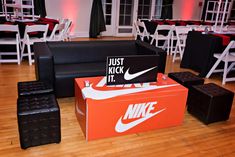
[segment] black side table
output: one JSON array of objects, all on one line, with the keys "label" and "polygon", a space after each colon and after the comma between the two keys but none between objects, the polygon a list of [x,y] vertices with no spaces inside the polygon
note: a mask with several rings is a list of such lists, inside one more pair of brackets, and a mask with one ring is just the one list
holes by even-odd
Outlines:
[{"label": "black side table", "polygon": [[25,96],[35,95],[42,94],[46,94],[53,93],[53,88],[51,84],[45,82],[37,81],[30,81],[26,82],[18,82],[17,87],[18,85],[18,97]]},{"label": "black side table", "polygon": [[193,84],[194,85],[200,85],[204,84],[204,79],[199,77],[194,74],[190,72],[173,72],[175,73],[170,73],[169,72],[168,77],[174,80],[179,83],[188,88],[191,88]]},{"label": "black side table", "polygon": [[224,121],[228,119],[230,114],[232,104],[234,95],[234,93],[215,84],[211,83],[207,84],[194,86],[189,90],[188,100],[187,105],[188,103],[188,112],[195,116],[196,117],[204,123],[207,124],[220,121]]},{"label": "black side table", "polygon": [[61,133],[60,110],[58,104],[54,95],[52,94],[48,94],[46,95],[38,95],[23,97],[18,98],[17,103],[17,109],[18,127],[19,131],[21,148],[25,149],[29,147],[52,143],[59,143],[61,140]]}]

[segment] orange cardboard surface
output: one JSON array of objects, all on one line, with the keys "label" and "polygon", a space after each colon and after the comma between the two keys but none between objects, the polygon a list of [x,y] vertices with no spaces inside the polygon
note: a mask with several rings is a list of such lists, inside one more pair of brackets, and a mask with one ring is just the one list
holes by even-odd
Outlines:
[{"label": "orange cardboard surface", "polygon": [[106,77],[99,77],[79,78],[75,79],[75,112],[79,123],[87,140],[92,140],[100,138],[117,136],[126,134],[142,132],[155,129],[180,125],[183,122],[185,109],[188,90],[186,88],[169,78],[163,79],[162,74],[158,74],[157,82],[147,83],[142,83],[110,86],[106,86]]}]

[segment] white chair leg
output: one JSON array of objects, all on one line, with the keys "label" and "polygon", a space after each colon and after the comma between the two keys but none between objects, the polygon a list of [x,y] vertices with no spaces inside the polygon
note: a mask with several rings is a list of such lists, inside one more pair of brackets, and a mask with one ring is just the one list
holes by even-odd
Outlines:
[{"label": "white chair leg", "polygon": [[235,63],[231,63],[231,65],[229,66],[227,71],[230,72],[235,65]]},{"label": "white chair leg", "polygon": [[16,45],[17,57],[17,62],[19,66],[20,64],[20,60],[21,62],[20,55],[20,48],[18,42]]},{"label": "white chair leg", "polygon": [[156,43],[155,41],[155,46],[158,47],[158,41],[159,40],[155,39]]},{"label": "white chair leg", "polygon": [[173,52],[173,64],[175,62],[177,51],[178,53],[179,44],[178,43],[179,41],[177,39],[175,48]]},{"label": "white chair leg", "polygon": [[182,57],[182,53],[183,53],[182,49],[182,45],[179,43],[182,41],[179,41],[178,48],[179,48],[180,60]]},{"label": "white chair leg", "polygon": [[[176,44],[176,47],[174,51],[173,57],[173,61],[172,61],[174,64],[176,57],[178,46],[178,44]],[[177,41],[177,43],[178,43],[178,42]]]},{"label": "white chair leg", "polygon": [[137,40],[137,34],[134,34],[134,39]]},{"label": "white chair leg", "polygon": [[21,51],[21,60],[20,58],[21,62],[24,56],[25,43],[23,43]]},{"label": "white chair leg", "polygon": [[172,53],[173,51],[173,32],[171,36],[171,39],[170,46],[171,44],[170,48],[170,52],[171,50],[170,55],[174,54]]},{"label": "white chair leg", "polygon": [[167,54],[170,55],[170,39],[167,39]]},{"label": "white chair leg", "polygon": [[228,67],[228,62],[226,60],[224,63],[224,69],[223,76],[222,85],[225,85],[226,81],[226,79],[228,71],[227,72],[228,68],[227,65]]},{"label": "white chair leg", "polygon": [[31,51],[30,44],[27,44],[28,55],[29,65],[32,65],[32,60]]},{"label": "white chair leg", "polygon": [[214,71],[221,61],[221,59],[220,59],[218,60],[217,60],[210,70],[206,76],[206,78],[209,78]]},{"label": "white chair leg", "polygon": [[180,51],[179,49],[180,53],[180,58],[182,61],[184,49],[182,46],[179,46]]},{"label": "white chair leg", "polygon": [[152,45],[154,41],[154,37],[152,37],[152,39],[150,43]]}]

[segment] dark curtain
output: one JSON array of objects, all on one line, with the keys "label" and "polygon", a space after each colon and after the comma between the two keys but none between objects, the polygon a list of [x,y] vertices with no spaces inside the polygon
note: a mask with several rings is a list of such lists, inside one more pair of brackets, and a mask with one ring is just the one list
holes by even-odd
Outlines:
[{"label": "dark curtain", "polygon": [[41,17],[45,17],[46,15],[45,0],[34,0],[34,9],[35,15],[40,15]]},{"label": "dark curtain", "polygon": [[99,32],[106,31],[104,15],[102,7],[102,3],[101,0],[93,0],[93,3],[91,12],[90,23],[90,27],[89,34],[90,38],[95,38],[101,33]]},{"label": "dark curtain", "polygon": [[2,1],[0,0],[0,12],[2,12]]},{"label": "dark curtain", "polygon": [[205,21],[203,20],[205,20],[205,16],[206,12],[207,4],[209,0],[204,0],[203,12],[202,13],[201,20]]},{"label": "dark curtain", "polygon": [[[163,0],[162,5],[161,19],[172,19],[173,15],[173,11],[172,7],[173,3],[173,0]],[[187,3],[186,1],[185,3]]]}]

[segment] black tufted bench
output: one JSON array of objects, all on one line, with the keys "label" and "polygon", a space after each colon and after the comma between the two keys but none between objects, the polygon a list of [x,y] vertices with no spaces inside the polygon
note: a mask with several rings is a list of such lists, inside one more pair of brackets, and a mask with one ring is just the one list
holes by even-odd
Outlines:
[{"label": "black tufted bench", "polygon": [[49,94],[45,95],[37,95],[25,97],[19,97],[17,101],[17,109],[18,127],[19,131],[21,148],[25,149],[32,146],[36,146],[44,144],[54,143],[58,143],[61,141],[60,118],[60,110],[54,95],[52,94]]},{"label": "black tufted bench", "polygon": [[53,86],[52,88],[51,84],[45,82],[35,81],[30,81],[26,82],[18,82],[18,95],[19,97],[22,96],[36,95],[40,94],[44,94],[53,93]]},{"label": "black tufted bench", "polygon": [[190,72],[173,72],[175,73],[170,73],[169,72],[168,77],[174,80],[179,83],[188,88],[191,88],[192,85],[199,85],[204,84],[204,79],[199,77],[194,74]]},{"label": "black tufted bench", "polygon": [[211,122],[223,121],[229,119],[230,112],[233,100],[234,94],[234,93],[215,84],[211,83],[207,84],[194,86],[189,90],[188,100],[187,105],[188,103],[188,112],[190,113],[206,124],[213,123]]}]

